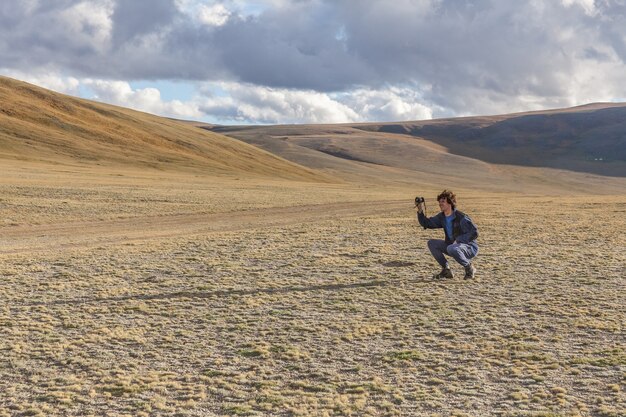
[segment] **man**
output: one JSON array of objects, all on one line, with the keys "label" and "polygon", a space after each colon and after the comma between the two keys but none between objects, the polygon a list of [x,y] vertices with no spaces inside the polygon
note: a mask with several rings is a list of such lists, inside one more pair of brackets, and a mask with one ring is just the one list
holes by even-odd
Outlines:
[{"label": "man", "polygon": [[445,254],[449,255],[465,268],[465,274],[464,279],[474,279],[476,270],[470,261],[478,254],[478,246],[476,240],[478,236],[477,228],[468,216],[456,208],[456,197],[454,193],[445,189],[437,198],[441,212],[432,217],[426,217],[424,203],[417,204],[417,215],[419,223],[424,229],[443,228],[445,233],[445,240],[432,239],[428,241],[428,247],[433,256],[442,267],[441,273],[433,275],[435,279],[453,278],[453,274],[446,258]]}]

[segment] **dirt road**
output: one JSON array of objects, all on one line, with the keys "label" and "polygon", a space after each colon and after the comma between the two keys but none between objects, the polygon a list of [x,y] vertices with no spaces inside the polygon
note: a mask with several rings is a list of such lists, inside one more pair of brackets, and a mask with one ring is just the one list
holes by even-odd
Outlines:
[{"label": "dirt road", "polygon": [[318,222],[335,218],[346,218],[377,214],[405,208],[411,210],[410,203],[405,201],[381,201],[353,202],[259,209],[224,213],[208,213],[134,217],[103,221],[90,221],[36,225],[23,225],[0,228],[0,255],[30,252],[52,251],[76,247],[87,247],[108,244],[115,244],[218,232],[277,227],[292,224]]}]

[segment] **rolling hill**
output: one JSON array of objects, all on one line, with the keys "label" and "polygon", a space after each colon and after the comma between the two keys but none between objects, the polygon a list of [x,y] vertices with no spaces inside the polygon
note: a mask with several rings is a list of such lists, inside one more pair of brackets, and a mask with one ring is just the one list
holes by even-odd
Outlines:
[{"label": "rolling hill", "polygon": [[406,134],[427,139],[450,149],[453,153],[499,164],[557,168],[626,178],[626,103],[595,103],[566,109],[485,117],[445,119],[433,121],[358,125],[353,126],[368,131]]},{"label": "rolling hill", "polygon": [[132,168],[192,172],[214,175],[242,175],[310,181],[329,181],[326,177],[242,142],[198,128],[191,124],[155,116],[144,113],[60,94],[6,77],[0,77],[0,161],[13,161],[90,166],[120,166]]},{"label": "rolling hill", "polygon": [[192,121],[179,121],[60,94],[6,77],[0,77],[0,163],[27,166],[32,163],[80,167],[98,167],[112,172],[121,167],[136,169],[200,174],[209,176],[306,181],[325,183],[343,182],[356,184],[439,188],[453,184],[458,187],[495,191],[548,192],[559,190],[579,192],[590,189],[611,193],[626,187],[626,104],[596,104],[567,109],[504,115],[390,123],[369,123],[332,125],[218,126]]},{"label": "rolling hill", "polygon": [[212,126],[204,128],[236,138],[315,170],[320,170],[349,181],[391,182],[399,183],[457,184],[464,187],[498,191],[513,189],[528,192],[546,192],[550,189],[557,190],[583,191],[590,188],[612,192],[623,189],[626,184],[626,104],[599,103],[574,108],[494,116],[457,118],[395,123],[370,123],[331,125],[238,126]]}]

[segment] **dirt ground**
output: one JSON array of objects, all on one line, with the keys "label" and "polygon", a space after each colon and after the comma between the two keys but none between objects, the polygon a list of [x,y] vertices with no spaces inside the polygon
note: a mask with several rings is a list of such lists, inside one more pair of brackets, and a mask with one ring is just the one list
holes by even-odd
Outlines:
[{"label": "dirt ground", "polygon": [[463,282],[461,267],[455,267],[456,279],[440,282],[429,278],[438,268],[426,249],[426,239],[442,237],[442,232],[421,230],[411,204],[413,190],[383,190],[333,185],[300,187],[284,184],[219,183],[160,181],[141,183],[120,178],[99,182],[77,176],[66,184],[35,178],[0,183],[0,416],[334,416],[626,416],[626,241],[623,236],[626,196],[544,196],[460,193],[460,207],[475,220],[480,230],[477,280]]}]

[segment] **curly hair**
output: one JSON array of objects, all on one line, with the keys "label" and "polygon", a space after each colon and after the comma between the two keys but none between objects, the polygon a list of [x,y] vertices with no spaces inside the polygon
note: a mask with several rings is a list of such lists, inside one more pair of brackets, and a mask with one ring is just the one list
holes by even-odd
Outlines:
[{"label": "curly hair", "polygon": [[445,198],[447,202],[451,205],[453,210],[457,209],[456,208],[456,196],[452,191],[448,190],[443,190],[437,197],[437,201],[438,201],[443,198]]}]

